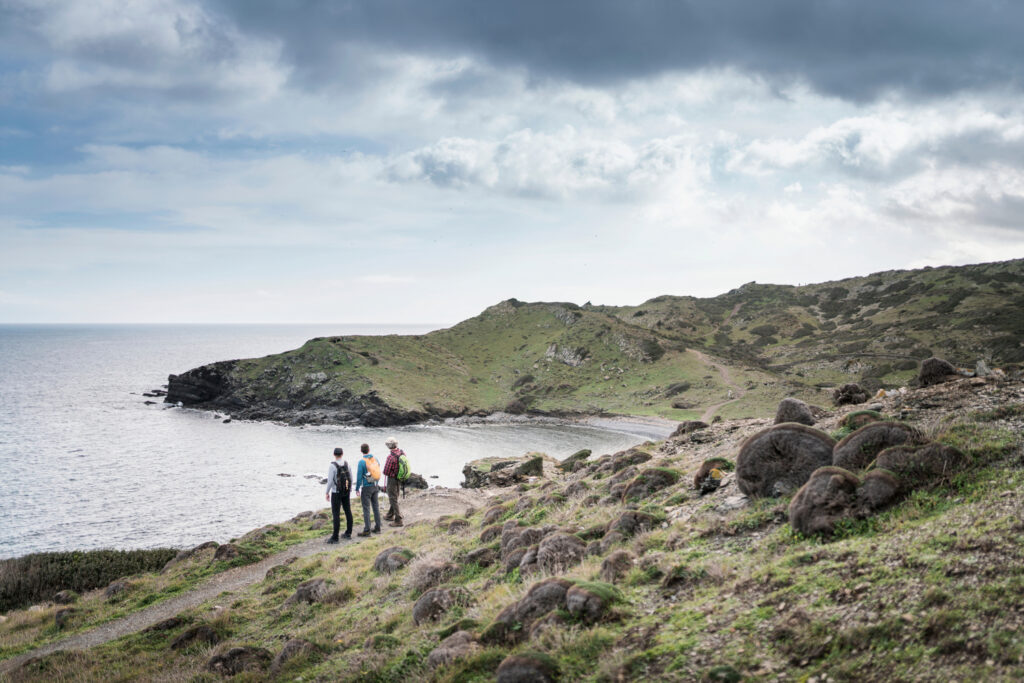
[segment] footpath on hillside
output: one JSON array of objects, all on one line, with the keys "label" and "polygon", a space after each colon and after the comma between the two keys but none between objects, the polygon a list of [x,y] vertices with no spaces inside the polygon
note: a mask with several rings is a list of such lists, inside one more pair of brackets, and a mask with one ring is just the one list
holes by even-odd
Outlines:
[{"label": "footpath on hillside", "polygon": [[710,422],[718,410],[741,399],[744,395],[745,391],[739,384],[735,382],[728,367],[714,362],[705,354],[694,349],[687,349],[691,353],[703,363],[717,372],[723,382],[729,387],[732,394],[732,398],[708,407],[701,416],[700,420],[704,422]]},{"label": "footpath on hillside", "polygon": [[[213,599],[225,592],[236,592],[262,580],[270,568],[296,559],[322,553],[344,553],[346,548],[363,540],[354,536],[352,540],[335,546],[325,544],[323,538],[314,539],[291,547],[256,563],[228,570],[215,575],[202,584],[186,592],[123,617],[32,650],[0,662],[0,674],[7,674],[31,659],[62,650],[79,650],[91,648],[139,631]],[[456,489],[436,488],[412,494],[404,504],[409,505],[407,519],[409,523],[434,520],[444,515],[462,514],[468,507],[482,507],[492,495],[488,491],[479,489]],[[394,534],[402,531],[384,526],[384,533]]]}]

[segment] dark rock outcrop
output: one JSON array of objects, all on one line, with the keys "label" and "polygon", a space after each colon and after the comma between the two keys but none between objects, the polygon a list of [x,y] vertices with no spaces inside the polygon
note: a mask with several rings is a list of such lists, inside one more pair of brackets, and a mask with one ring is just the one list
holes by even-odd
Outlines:
[{"label": "dark rock outcrop", "polygon": [[702,421],[694,420],[680,422],[676,429],[671,433],[670,438],[676,438],[697,431],[708,428],[708,424]]},{"label": "dark rock outcrop", "polygon": [[622,495],[622,502],[638,501],[645,499],[654,493],[677,483],[681,476],[679,472],[673,469],[657,467],[643,470],[628,484]]},{"label": "dark rock outcrop", "polygon": [[323,602],[328,595],[331,584],[323,578],[314,578],[299,584],[295,592],[285,601],[284,605],[289,605],[301,602],[309,604]]},{"label": "dark rock outcrop", "polygon": [[808,404],[798,399],[792,398],[785,398],[779,403],[774,421],[774,425],[788,422],[802,424],[810,426],[814,425],[816,420]]},{"label": "dark rock outcrop", "polygon": [[402,485],[407,488],[426,490],[425,489],[429,488],[429,485],[425,478],[421,475],[416,473],[410,473],[408,477]]},{"label": "dark rock outcrop", "polygon": [[922,445],[899,445],[882,451],[876,459],[876,467],[893,473],[898,480],[901,494],[920,488],[924,488],[946,483],[955,475],[969,466],[970,460],[964,453],[955,448],[937,443],[930,443]]},{"label": "dark rock outcrop", "polygon": [[865,469],[883,449],[906,443],[913,444],[920,444],[927,441],[918,430],[906,424],[897,422],[873,422],[862,427],[843,438],[833,449],[832,465],[852,471]]},{"label": "dark rock outcrop", "polygon": [[231,373],[239,361],[232,360],[218,362],[196,368],[179,375],[171,374],[168,378],[168,389],[164,400],[168,403],[181,403],[185,405],[195,405],[211,403],[228,394],[232,389]]},{"label": "dark rock outcrop", "polygon": [[191,627],[177,636],[170,644],[170,648],[176,650],[183,649],[195,645],[204,645],[208,646],[218,644],[221,640],[220,635],[211,627],[205,624],[202,624]]},{"label": "dark rock outcrop", "polygon": [[956,378],[957,374],[957,370],[952,364],[945,360],[935,357],[930,357],[922,362],[918,377],[918,382],[921,387],[926,387],[945,382]]},{"label": "dark rock outcrop", "polygon": [[848,383],[836,389],[833,393],[833,401],[836,406],[851,404],[859,404],[868,401],[868,393],[856,383]]},{"label": "dark rock outcrop", "polygon": [[218,546],[214,554],[213,561],[227,561],[238,557],[242,551],[240,547],[231,543],[228,543]]},{"label": "dark rock outcrop", "polygon": [[566,608],[568,612],[578,619],[586,623],[595,623],[603,618],[613,603],[619,599],[618,591],[612,586],[607,584],[589,582],[575,585],[566,592]]},{"label": "dark rock outcrop", "polygon": [[556,661],[551,657],[542,653],[528,652],[530,653],[513,654],[505,658],[499,666],[496,675],[497,683],[553,683],[559,678],[559,669]]},{"label": "dark rock outcrop", "polygon": [[793,423],[784,423],[764,430],[749,437],[741,446],[736,463],[736,480],[741,491],[750,497],[771,497],[795,491],[806,482],[817,468],[831,464],[835,441],[825,433],[807,426]]},{"label": "dark rock outcrop", "polygon": [[792,527],[803,534],[830,534],[838,522],[854,516],[854,511],[857,506],[857,489],[860,484],[859,478],[852,473],[839,467],[828,466],[815,470],[809,480],[804,484],[793,498],[789,506],[789,520]]},{"label": "dark rock outcrop", "polygon": [[574,472],[585,464],[592,452],[590,449],[582,449],[562,460],[557,466],[561,470],[568,473]]},{"label": "dark rock outcrop", "polygon": [[72,590],[62,590],[55,594],[52,599],[55,604],[66,605],[75,603],[79,597],[78,593]]}]

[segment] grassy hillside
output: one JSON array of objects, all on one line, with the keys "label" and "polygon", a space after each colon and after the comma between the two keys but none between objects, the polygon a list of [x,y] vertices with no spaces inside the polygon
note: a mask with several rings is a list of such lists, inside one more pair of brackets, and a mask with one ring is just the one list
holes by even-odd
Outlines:
[{"label": "grassy hillside", "polygon": [[216,391],[198,401],[179,390],[190,374],[171,378],[169,400],[217,408],[244,417],[285,419],[300,422],[359,422],[377,424],[500,411],[562,414],[608,412],[695,419],[714,406],[724,418],[756,415],[787,395],[826,404],[830,387],[856,380],[869,390],[912,383],[921,360],[935,354],[971,367],[979,359],[998,366],[1024,362],[1024,259],[994,264],[879,273],[859,278],[799,287],[750,283],[713,299],[661,296],[633,308],[505,301],[454,327],[419,336],[335,337],[313,339],[295,351],[225,365]]},{"label": "grassy hillside", "polygon": [[[211,667],[238,648],[252,648],[251,668],[234,680],[491,681],[501,665],[516,656],[550,668],[559,680],[776,681],[880,681],[1019,680],[1024,674],[1024,529],[1022,525],[1024,390],[1019,380],[965,380],[884,399],[887,416],[905,414],[925,436],[963,451],[970,467],[939,485],[921,487],[881,514],[838,526],[832,538],[801,536],[787,522],[788,497],[748,500],[738,495],[730,474],[722,488],[703,496],[693,488],[692,476],[710,455],[733,460],[743,439],[771,424],[769,417],[731,421],[586,463],[578,471],[499,492],[494,506],[431,523],[422,523],[275,567],[257,584],[181,613],[173,623],[80,652],[60,652],[30,662],[11,674],[11,680],[223,680]],[[594,596],[593,611],[546,607],[501,627],[511,605],[529,599],[531,588],[554,577]],[[504,537],[536,532],[534,539],[571,536],[587,553],[553,572],[521,560]],[[0,641],[20,633],[51,637],[53,609],[12,613],[0,629]],[[461,629],[467,649],[453,661],[438,665],[431,657],[444,639]],[[419,607],[435,587],[457,598],[417,621]],[[92,596],[72,619],[99,619],[106,608],[102,596]],[[649,515],[650,526],[617,534],[620,520],[629,515]],[[826,416],[817,426],[838,436],[847,407]],[[390,547],[401,561],[389,571],[377,561]],[[187,634],[204,627],[212,642],[188,641]],[[320,589],[309,601],[295,598],[311,582]],[[167,579],[137,579],[139,586]],[[190,572],[190,559],[174,571]]]}]

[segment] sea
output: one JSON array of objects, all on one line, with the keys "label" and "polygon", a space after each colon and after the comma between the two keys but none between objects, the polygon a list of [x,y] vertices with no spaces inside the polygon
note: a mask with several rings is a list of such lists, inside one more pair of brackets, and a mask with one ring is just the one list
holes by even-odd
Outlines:
[{"label": "sea", "polygon": [[433,486],[459,487],[465,462],[483,456],[515,456],[538,450],[560,459],[585,447],[599,455],[617,451],[658,435],[645,426],[607,421],[596,424],[435,424],[388,428],[302,426],[225,419],[221,414],[172,406],[143,394],[167,385],[167,376],[213,361],[261,356],[293,349],[315,336],[425,333],[425,325],[0,325],[0,559],[38,552],[116,548],[189,547],[210,540],[224,542],[266,524],[284,521],[299,512],[324,507],[324,485],[333,448],[341,445],[352,462],[362,442],[383,456],[385,437],[394,436],[410,457],[411,466]]}]

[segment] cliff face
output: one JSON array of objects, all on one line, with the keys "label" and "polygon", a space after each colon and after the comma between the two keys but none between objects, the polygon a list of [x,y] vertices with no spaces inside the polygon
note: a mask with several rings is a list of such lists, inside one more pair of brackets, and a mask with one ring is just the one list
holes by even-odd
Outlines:
[{"label": "cliff face", "polygon": [[750,283],[710,299],[663,296],[630,308],[506,300],[453,327],[425,335],[317,338],[293,351],[268,357],[210,364],[169,378],[168,402],[223,411],[236,417],[294,422],[378,425],[411,423],[431,418],[486,414],[498,412],[564,415],[601,413],[656,414],[680,420],[700,418],[705,408],[722,405],[723,417],[753,416],[786,395],[821,404],[829,399],[822,389],[857,382],[869,392],[912,384],[922,360],[936,354],[972,368],[979,359],[991,366],[1024,363],[1024,259],[993,264],[890,272],[801,287]]}]

